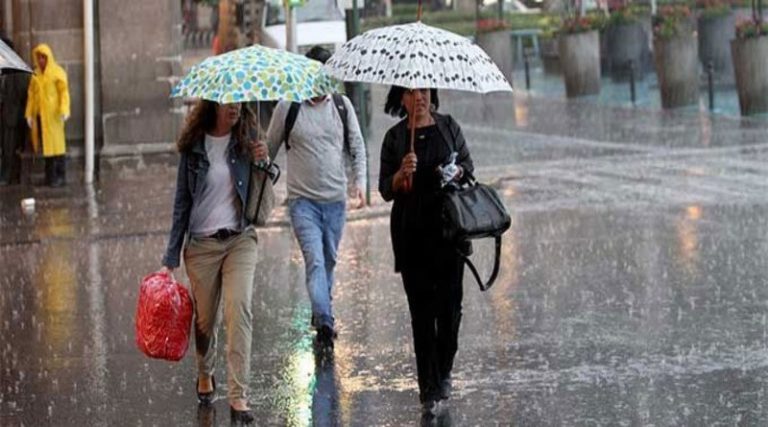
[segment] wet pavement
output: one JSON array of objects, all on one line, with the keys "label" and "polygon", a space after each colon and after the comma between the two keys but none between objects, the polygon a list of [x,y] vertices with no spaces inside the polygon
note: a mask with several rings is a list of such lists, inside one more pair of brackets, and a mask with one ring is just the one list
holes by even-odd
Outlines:
[{"label": "wet pavement", "polygon": [[[441,94],[441,110],[452,112],[464,128],[481,177],[497,185],[512,215],[512,227],[505,236],[500,276],[492,290],[482,294],[468,276],[465,282],[464,314],[454,375],[455,394],[439,421],[443,425],[468,426],[767,425],[768,339],[768,239],[768,145],[764,121],[738,120],[686,111],[673,113],[600,106],[590,102],[494,95]],[[213,411],[197,412],[192,351],[179,363],[149,360],[133,344],[133,322],[139,279],[158,268],[170,222],[174,167],[164,161],[106,175],[94,188],[70,185],[62,191],[38,187],[0,188],[0,426],[229,425],[223,382]],[[352,213],[342,242],[334,301],[340,333],[332,362],[319,363],[314,356],[301,254],[280,210],[270,227],[261,230],[254,298],[254,337],[251,403],[260,425],[405,426],[420,423],[407,302],[393,264],[388,231],[388,207],[374,196],[374,207]],[[370,162],[376,171],[381,135],[392,119],[375,115]],[[477,243],[476,262],[489,271],[491,244]],[[18,206],[23,197],[36,197],[36,212],[26,215]],[[376,89],[374,99],[380,111],[383,92]],[[222,379],[226,368],[221,358],[217,370]]]}]

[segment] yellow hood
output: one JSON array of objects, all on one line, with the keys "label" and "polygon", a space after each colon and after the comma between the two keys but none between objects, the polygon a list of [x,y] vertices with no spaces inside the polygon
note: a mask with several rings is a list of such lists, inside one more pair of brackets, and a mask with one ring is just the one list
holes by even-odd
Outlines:
[{"label": "yellow hood", "polygon": [[[53,76],[54,74],[63,73],[63,69],[57,64],[52,49],[46,44],[39,44],[32,50],[32,61],[34,65],[34,71],[36,75],[40,75]],[[38,53],[47,57],[47,61],[46,68],[44,72],[41,70],[37,60],[37,55]]]}]

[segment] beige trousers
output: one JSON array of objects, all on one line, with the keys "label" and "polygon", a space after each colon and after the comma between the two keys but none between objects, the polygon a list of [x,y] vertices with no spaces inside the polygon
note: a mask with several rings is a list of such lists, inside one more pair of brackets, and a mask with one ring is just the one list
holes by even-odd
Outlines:
[{"label": "beige trousers", "polygon": [[257,257],[257,238],[254,228],[249,228],[239,235],[225,240],[218,240],[214,238],[190,238],[186,246],[184,257],[186,270],[190,280],[195,306],[195,337],[198,375],[213,375],[216,362],[217,325],[220,319],[219,306],[223,298],[223,315],[226,331],[226,350],[228,393],[229,400],[247,398],[248,385],[250,377],[250,364],[252,333],[252,299],[255,268]]}]

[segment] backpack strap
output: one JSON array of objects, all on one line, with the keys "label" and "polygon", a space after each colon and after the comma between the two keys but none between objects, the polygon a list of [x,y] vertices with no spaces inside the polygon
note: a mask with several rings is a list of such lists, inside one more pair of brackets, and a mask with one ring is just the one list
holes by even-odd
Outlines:
[{"label": "backpack strap", "polygon": [[297,102],[292,102],[289,108],[286,118],[283,135],[283,140],[286,146],[286,151],[290,149],[289,141],[289,137],[293,127],[296,121],[299,110],[302,104]]},{"label": "backpack strap", "polygon": [[344,152],[353,159],[355,158],[351,153],[349,137],[348,114],[346,106],[342,94],[332,94],[333,101],[335,105],[341,119],[343,126]]},{"label": "backpack strap", "polygon": [[[351,153],[349,138],[348,118],[346,105],[345,105],[342,94],[332,94],[333,101],[341,119],[343,126],[344,150],[350,157],[354,159],[354,157]],[[293,127],[294,127],[301,104],[297,102],[293,102],[289,108],[284,127],[283,140],[286,146],[286,150],[290,150],[289,137]]]},{"label": "backpack strap", "polygon": [[457,250],[463,261],[470,269],[479,286],[481,291],[486,291],[492,286],[498,275],[500,265],[501,245],[501,236],[495,236],[495,247],[494,266],[490,277],[485,283],[482,281],[476,268],[469,258],[469,257]]}]

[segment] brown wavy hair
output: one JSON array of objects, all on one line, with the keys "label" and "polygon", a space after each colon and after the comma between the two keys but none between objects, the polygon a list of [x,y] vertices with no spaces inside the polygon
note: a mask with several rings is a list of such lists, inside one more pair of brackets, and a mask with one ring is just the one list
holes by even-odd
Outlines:
[{"label": "brown wavy hair", "polygon": [[[179,152],[184,152],[188,150],[198,141],[204,138],[205,134],[215,129],[217,117],[216,114],[216,102],[205,100],[199,100],[188,116],[180,137],[177,143],[177,148]],[[241,110],[239,119],[232,129],[232,134],[237,140],[238,147],[243,153],[248,153],[247,143],[256,136],[256,127],[255,116],[247,104],[243,104]]]}]

